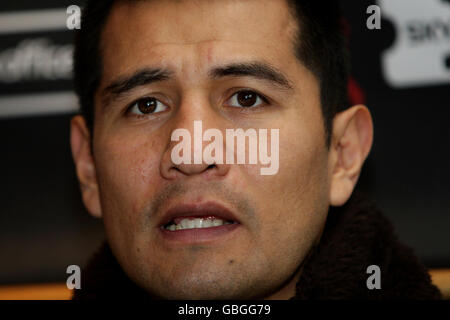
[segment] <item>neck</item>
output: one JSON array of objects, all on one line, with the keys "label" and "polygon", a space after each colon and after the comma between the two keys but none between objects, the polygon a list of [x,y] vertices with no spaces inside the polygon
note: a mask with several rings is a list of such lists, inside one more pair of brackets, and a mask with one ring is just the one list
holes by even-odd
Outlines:
[{"label": "neck", "polygon": [[[292,298],[296,295],[296,286],[299,280],[305,265],[310,258],[317,247],[318,240],[312,247],[307,254],[299,266],[294,273],[293,276],[288,279],[282,286],[279,290],[272,294],[263,299],[265,300],[288,300]],[[323,228],[319,238],[319,240],[323,232]]]}]

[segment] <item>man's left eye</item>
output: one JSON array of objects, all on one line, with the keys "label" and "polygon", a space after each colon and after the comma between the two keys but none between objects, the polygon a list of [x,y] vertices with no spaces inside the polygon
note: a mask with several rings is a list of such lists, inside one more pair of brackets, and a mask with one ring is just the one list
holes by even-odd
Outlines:
[{"label": "man's left eye", "polygon": [[249,90],[243,90],[234,94],[228,101],[228,105],[232,106],[233,107],[238,107],[245,108],[256,107],[264,103],[265,102],[267,102],[266,99],[257,93],[253,91]]}]

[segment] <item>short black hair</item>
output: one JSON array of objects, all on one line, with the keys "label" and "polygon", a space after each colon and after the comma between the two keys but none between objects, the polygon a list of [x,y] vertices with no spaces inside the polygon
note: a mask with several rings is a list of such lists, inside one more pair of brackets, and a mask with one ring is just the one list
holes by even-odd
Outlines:
[{"label": "short black hair", "polygon": [[[294,44],[297,58],[314,74],[320,84],[320,98],[327,142],[329,146],[331,136],[332,122],[336,113],[349,107],[347,91],[347,84],[349,73],[349,59],[348,48],[343,31],[342,17],[339,6],[338,0],[286,0],[291,9],[291,13],[298,23],[298,30],[296,39]],[[112,7],[116,1],[138,1],[136,0],[87,0],[82,15],[81,29],[77,31],[74,54],[74,86],[80,102],[80,111],[87,121],[88,127],[92,132],[94,120],[94,96],[100,82],[102,71],[101,48],[100,44],[102,31]]]},{"label": "short black hair", "polygon": [[347,39],[345,35],[345,23],[340,8],[338,0],[287,0],[298,23],[299,31],[297,35],[295,46],[297,58],[312,72],[319,82],[320,92],[320,98],[327,142],[329,147],[331,136],[332,124],[334,116],[339,112],[344,110],[349,107],[348,93],[347,88],[350,70],[350,60]]}]

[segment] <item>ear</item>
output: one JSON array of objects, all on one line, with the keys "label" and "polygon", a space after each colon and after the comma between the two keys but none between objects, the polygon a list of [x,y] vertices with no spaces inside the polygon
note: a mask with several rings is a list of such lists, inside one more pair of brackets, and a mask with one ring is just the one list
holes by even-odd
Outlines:
[{"label": "ear", "polygon": [[333,121],[332,137],[329,156],[330,180],[330,204],[333,206],[341,206],[349,199],[358,180],[363,164],[369,153],[372,145],[373,137],[373,127],[372,118],[368,109],[362,105],[357,105],[337,114]]},{"label": "ear", "polygon": [[86,124],[84,117],[77,115],[71,119],[71,148],[77,175],[80,185],[83,201],[87,209],[93,217],[99,218],[102,216],[99,196],[99,192],[96,173],[94,160],[91,153],[91,143],[90,132]]}]

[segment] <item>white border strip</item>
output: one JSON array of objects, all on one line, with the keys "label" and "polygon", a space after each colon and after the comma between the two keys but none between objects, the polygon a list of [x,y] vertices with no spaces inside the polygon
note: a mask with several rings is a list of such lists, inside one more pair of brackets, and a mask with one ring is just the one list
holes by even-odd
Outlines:
[{"label": "white border strip", "polygon": [[48,9],[24,11],[13,11],[0,13],[0,34],[7,34],[20,33],[35,32],[55,30],[62,30],[66,29],[66,21],[68,16],[65,9]]},{"label": "white border strip", "polygon": [[31,116],[66,113],[74,113],[79,110],[77,96],[71,91],[65,91],[63,92],[36,94],[32,94],[4,96],[0,97],[0,118],[10,118]]}]

